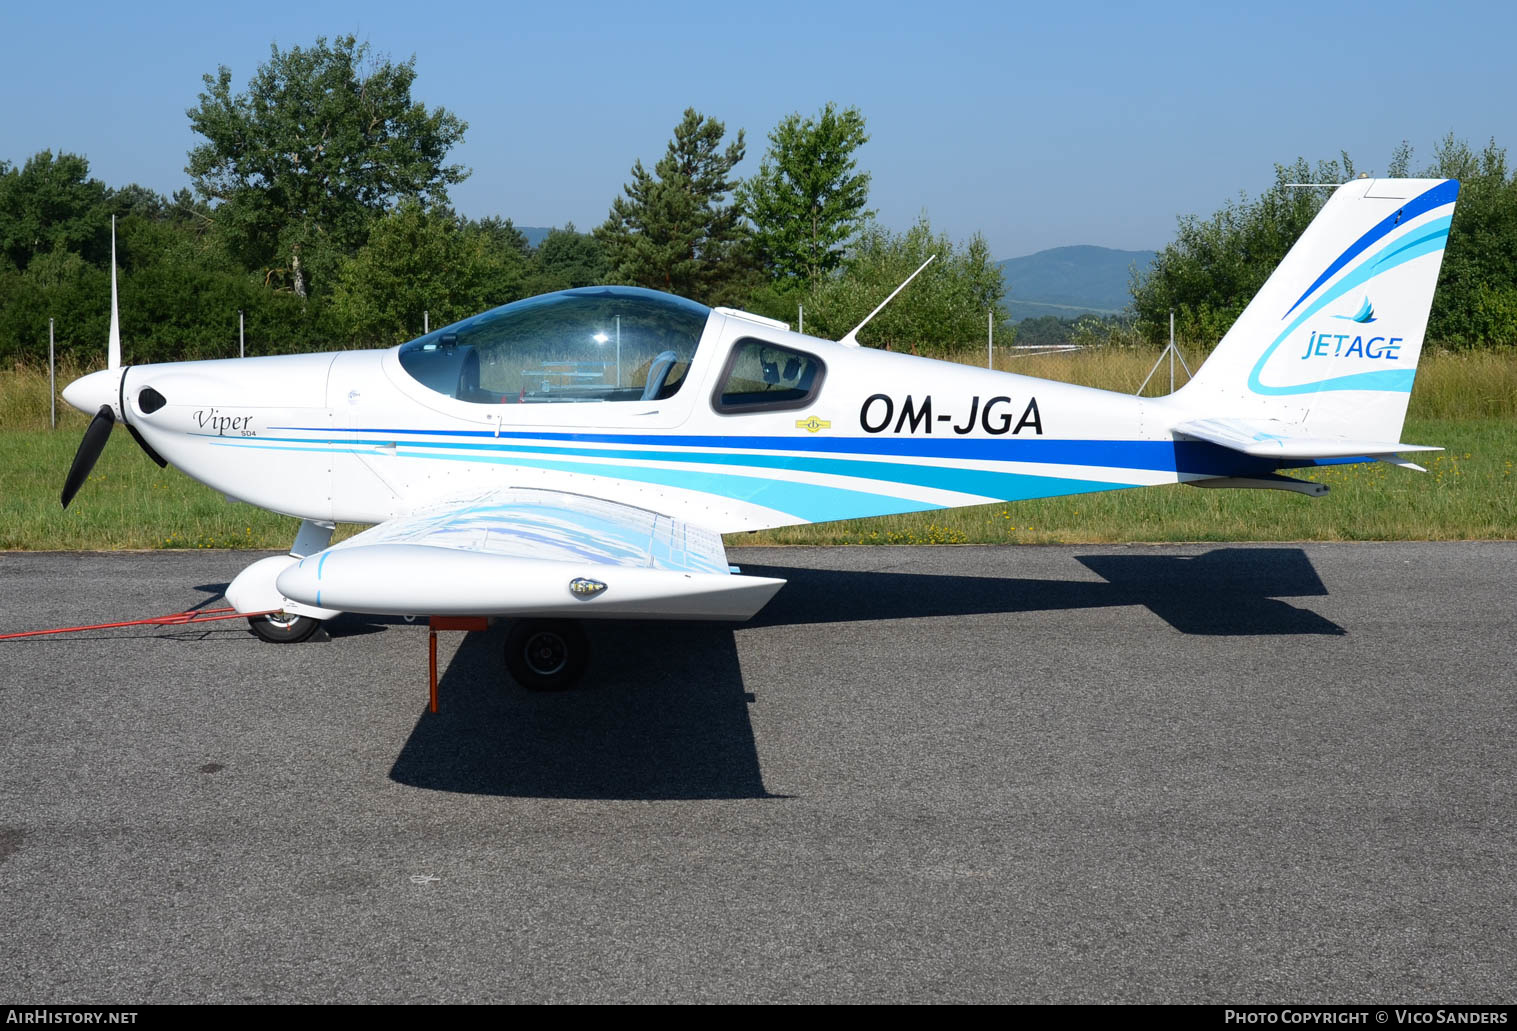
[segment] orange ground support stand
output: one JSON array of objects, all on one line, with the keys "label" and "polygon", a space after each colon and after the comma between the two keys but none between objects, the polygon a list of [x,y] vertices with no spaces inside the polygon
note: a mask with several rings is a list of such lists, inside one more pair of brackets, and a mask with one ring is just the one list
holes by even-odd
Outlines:
[{"label": "orange ground support stand", "polygon": [[429,709],[432,714],[438,713],[437,642],[437,630],[465,631],[482,631],[488,628],[488,617],[452,617],[430,616],[429,621]]}]

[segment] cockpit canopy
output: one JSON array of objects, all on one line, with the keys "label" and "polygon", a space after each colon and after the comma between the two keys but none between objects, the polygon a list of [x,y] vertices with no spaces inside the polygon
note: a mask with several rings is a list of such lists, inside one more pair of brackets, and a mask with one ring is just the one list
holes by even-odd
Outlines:
[{"label": "cockpit canopy", "polygon": [[456,399],[478,404],[627,401],[650,401],[674,396],[683,383],[711,310],[703,305],[669,294],[633,287],[594,287],[562,291],[517,301],[439,329],[399,346],[401,368],[425,387]]}]

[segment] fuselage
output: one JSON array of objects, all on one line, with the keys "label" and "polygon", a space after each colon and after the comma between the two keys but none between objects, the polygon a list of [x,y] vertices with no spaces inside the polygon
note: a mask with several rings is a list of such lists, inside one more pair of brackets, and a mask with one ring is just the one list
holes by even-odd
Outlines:
[{"label": "fuselage", "polygon": [[[1149,399],[822,340],[743,313],[678,302],[688,338],[656,323],[663,295],[619,288],[584,292],[596,307],[531,310],[532,323],[466,321],[393,349],[135,366],[93,374],[71,385],[65,397],[87,412],[107,403],[168,462],[232,498],[307,520],[377,523],[441,501],[506,486],[534,487],[598,497],[665,513],[721,533],[1272,471],[1277,465],[1201,442],[1175,440],[1170,428],[1187,415],[1173,400]],[[544,332],[562,337],[552,350],[536,344]],[[582,354],[561,341],[586,337]],[[573,334],[561,333],[552,318],[568,319]]]}]

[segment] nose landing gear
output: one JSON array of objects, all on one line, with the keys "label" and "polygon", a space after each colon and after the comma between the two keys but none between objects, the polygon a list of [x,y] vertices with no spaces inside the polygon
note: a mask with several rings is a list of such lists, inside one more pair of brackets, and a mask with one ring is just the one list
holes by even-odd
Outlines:
[{"label": "nose landing gear", "polygon": [[275,612],[268,615],[249,617],[248,621],[251,631],[262,640],[272,643],[298,643],[309,639],[321,626],[324,621],[313,618],[284,612]]}]

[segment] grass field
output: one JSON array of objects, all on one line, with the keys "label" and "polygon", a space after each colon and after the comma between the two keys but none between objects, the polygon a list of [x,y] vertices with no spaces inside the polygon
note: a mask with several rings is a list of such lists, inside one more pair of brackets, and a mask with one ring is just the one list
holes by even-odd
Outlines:
[{"label": "grass field", "polygon": [[[1422,459],[1426,476],[1383,464],[1324,468],[1308,475],[1332,486],[1332,493],[1320,500],[1278,491],[1205,490],[1178,485],[731,535],[730,544],[914,544],[1160,541],[1429,539],[1517,539],[1517,492],[1512,469],[1517,450],[1517,351],[1424,355],[1402,439],[1448,449]],[[58,491],[88,419],[59,402],[60,429],[49,431],[46,370],[20,369],[0,372],[0,549],[285,548],[293,538],[296,521],[232,502],[172,469],[158,470],[123,433],[116,434],[74,504],[66,513],[58,504]],[[1029,358],[998,355],[998,368],[1134,392],[1158,355],[1115,348]],[[60,386],[80,371],[60,370]],[[968,353],[966,363],[983,362],[983,354]]]}]

